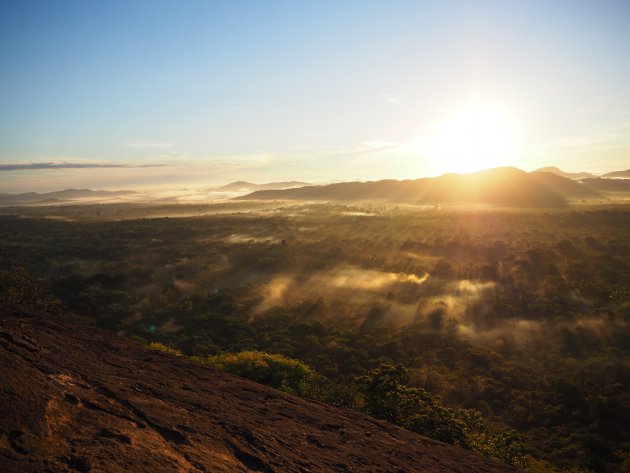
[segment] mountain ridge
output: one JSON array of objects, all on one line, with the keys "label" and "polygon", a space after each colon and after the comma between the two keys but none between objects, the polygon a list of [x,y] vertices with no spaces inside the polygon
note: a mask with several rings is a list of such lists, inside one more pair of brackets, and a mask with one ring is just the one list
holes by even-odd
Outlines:
[{"label": "mountain ridge", "polygon": [[610,172],[605,174],[599,177],[606,178],[619,178],[630,179],[630,169],[626,170]]},{"label": "mountain ridge", "polygon": [[78,189],[74,188],[67,189],[43,193],[32,192],[28,192],[16,194],[10,194],[6,193],[0,194],[0,203],[35,203],[54,199],[58,201],[67,200],[89,198],[94,198],[113,197],[127,195],[134,195],[139,193],[131,190],[108,191],[104,190]]},{"label": "mountain ridge", "polygon": [[586,172],[578,172],[572,173],[563,171],[555,166],[544,166],[532,172],[545,172],[555,174],[569,179],[578,180],[586,178],[593,178],[598,176],[594,174]]},{"label": "mountain ridge", "polygon": [[299,181],[290,181],[274,182],[259,184],[257,184],[245,181],[236,181],[212,190],[217,191],[228,191],[233,192],[242,191],[269,190],[282,190],[292,188],[307,186],[312,184]]},{"label": "mountain ridge", "polygon": [[529,173],[513,167],[500,167],[468,174],[449,173],[435,178],[424,178],[413,180],[386,180],[362,182],[350,182],[331,184],[324,186],[308,186],[294,189],[270,191],[258,191],[235,198],[242,200],[354,200],[369,199],[424,204],[459,203],[473,203],[525,207],[550,207],[567,205],[570,199],[592,199],[605,197],[600,191],[583,183],[550,173],[542,172]]}]

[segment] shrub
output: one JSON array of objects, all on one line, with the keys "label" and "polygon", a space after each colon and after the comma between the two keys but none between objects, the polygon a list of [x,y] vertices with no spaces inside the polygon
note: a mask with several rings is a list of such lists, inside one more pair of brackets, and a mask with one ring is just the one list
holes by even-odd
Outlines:
[{"label": "shrub", "polygon": [[207,357],[206,363],[214,367],[281,390],[293,394],[305,396],[309,383],[315,375],[309,366],[297,360],[280,355],[257,351],[244,351],[239,353],[229,354],[223,354]]},{"label": "shrub", "polygon": [[177,356],[182,356],[182,352],[181,351],[168,346],[158,342],[151,342],[148,346],[148,348],[166,353]]}]

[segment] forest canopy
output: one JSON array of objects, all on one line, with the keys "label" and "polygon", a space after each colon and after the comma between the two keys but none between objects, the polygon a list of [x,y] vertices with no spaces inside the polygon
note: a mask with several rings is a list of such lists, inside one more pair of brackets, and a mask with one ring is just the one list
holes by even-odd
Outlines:
[{"label": "forest canopy", "polygon": [[6,209],[0,220],[0,295],[4,303],[28,304],[60,314],[69,314],[163,350],[178,353],[286,391],[354,409],[461,446],[528,465],[533,471],[623,472],[629,465],[630,319],[630,211],[624,206],[580,206],[562,209],[435,208],[376,204],[348,205],[312,204],[259,206],[240,204],[238,208],[220,212],[214,207],[194,206],[150,207],[114,205]]}]

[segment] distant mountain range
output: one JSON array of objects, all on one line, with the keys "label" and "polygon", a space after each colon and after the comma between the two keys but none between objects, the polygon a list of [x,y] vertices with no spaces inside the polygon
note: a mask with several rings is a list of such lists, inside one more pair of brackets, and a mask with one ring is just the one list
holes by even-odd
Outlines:
[{"label": "distant mountain range", "polygon": [[627,169],[629,170],[611,172],[603,175],[600,177],[607,178],[621,178],[630,179],[630,169]]},{"label": "distant mountain range", "polygon": [[593,178],[591,179],[585,179],[581,181],[582,184],[595,191],[601,193],[624,194],[630,192],[630,179],[625,179],[621,178],[617,179],[613,178]]},{"label": "distant mountain range", "polygon": [[78,189],[65,189],[65,190],[43,193],[32,192],[17,194],[0,194],[0,205],[9,205],[14,204],[18,205],[31,204],[35,204],[56,203],[81,199],[100,198],[108,198],[126,195],[137,194],[137,192],[129,190],[112,191],[100,190]]},{"label": "distant mountain range", "polygon": [[425,178],[413,180],[387,180],[364,182],[348,182],[319,186],[311,186],[282,190],[260,190],[237,198],[243,200],[380,200],[425,204],[456,203],[477,203],[510,206],[558,206],[567,204],[571,199],[589,199],[606,198],[608,192],[621,192],[630,194],[630,181],[594,178],[577,181],[548,172],[537,172],[528,173],[513,167],[502,167],[469,174],[448,174],[435,178]]},{"label": "distant mountain range", "polygon": [[620,179],[630,179],[630,169],[623,171],[616,171],[607,173],[600,176],[593,174],[585,172],[580,172],[572,173],[563,171],[557,167],[551,166],[536,169],[534,172],[545,172],[554,174],[570,179],[577,180],[599,178],[611,179],[615,178]]},{"label": "distant mountain range", "polygon": [[578,180],[588,178],[594,178],[599,177],[593,174],[585,172],[581,172],[573,173],[565,172],[558,168],[553,166],[546,166],[548,167],[543,167],[535,170],[534,172],[545,172],[555,174],[569,179]]},{"label": "distant mountain range", "polygon": [[262,190],[280,190],[296,188],[310,185],[309,183],[296,181],[266,183],[262,184],[256,184],[244,181],[237,181],[212,190],[216,191],[229,192],[252,192]]},{"label": "distant mountain range", "polygon": [[[630,193],[630,170],[611,172],[598,177],[589,173],[567,173],[556,167],[545,167],[529,173],[513,167],[502,167],[469,174],[447,174],[434,178],[424,178],[400,181],[391,179],[365,182],[344,182],[325,185],[314,185],[300,181],[287,181],[258,184],[245,181],[238,181],[206,191],[245,194],[235,198],[242,200],[374,200],[426,204],[455,203],[477,203],[510,206],[554,206],[563,205],[574,199],[604,199]],[[82,189],[67,189],[58,191],[43,193],[30,192],[17,194],[0,194],[0,206],[61,204],[105,200],[126,196],[142,195],[136,191],[128,190],[113,191]]]}]

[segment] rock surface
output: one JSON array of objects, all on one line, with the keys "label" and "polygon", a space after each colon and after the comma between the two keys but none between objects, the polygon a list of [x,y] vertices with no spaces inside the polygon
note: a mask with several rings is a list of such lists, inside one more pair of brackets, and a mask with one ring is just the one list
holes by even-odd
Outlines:
[{"label": "rock surface", "polygon": [[520,469],[412,433],[361,414],[315,403],[176,357],[146,349],[125,339],[97,329],[11,308],[1,308],[0,318],[0,471],[15,472],[99,471],[269,472],[516,472]]}]

